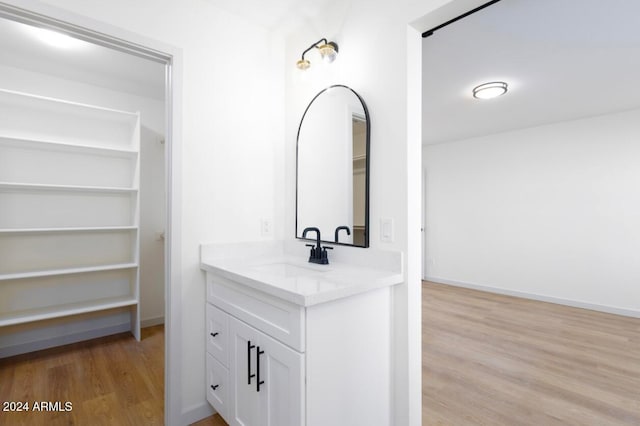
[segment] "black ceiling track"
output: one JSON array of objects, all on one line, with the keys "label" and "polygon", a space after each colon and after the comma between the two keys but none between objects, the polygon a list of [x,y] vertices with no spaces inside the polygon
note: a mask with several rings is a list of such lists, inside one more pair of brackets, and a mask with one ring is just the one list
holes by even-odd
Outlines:
[{"label": "black ceiling track", "polygon": [[452,19],[429,30],[422,33],[422,37],[425,38],[430,36],[436,31],[457,21],[475,13],[502,0],[492,0],[463,14]]}]

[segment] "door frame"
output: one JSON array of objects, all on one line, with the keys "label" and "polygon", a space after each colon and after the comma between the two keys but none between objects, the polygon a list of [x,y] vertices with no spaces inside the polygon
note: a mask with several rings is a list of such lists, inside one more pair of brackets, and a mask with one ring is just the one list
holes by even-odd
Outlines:
[{"label": "door frame", "polygon": [[422,264],[422,272],[421,276],[422,280],[426,280],[428,273],[427,233],[427,171],[424,165],[424,160],[422,160],[423,164],[421,169],[422,173],[421,178],[421,194],[422,198],[421,211],[421,220]]},{"label": "door frame", "polygon": [[180,255],[182,251],[181,228],[182,138],[182,50],[153,39],[147,38],[120,28],[32,0],[1,0],[0,5],[0,17],[11,20],[61,32],[92,43],[165,64],[165,121],[166,125],[165,146],[165,173],[166,203],[164,264],[165,272],[165,379],[164,406],[165,424],[182,424],[181,371],[182,366],[181,319],[182,298],[180,289],[182,264]]}]

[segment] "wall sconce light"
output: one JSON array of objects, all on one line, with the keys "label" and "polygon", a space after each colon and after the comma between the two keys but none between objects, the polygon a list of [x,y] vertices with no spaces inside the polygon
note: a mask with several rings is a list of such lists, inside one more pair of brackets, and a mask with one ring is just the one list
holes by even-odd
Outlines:
[{"label": "wall sconce light", "polygon": [[474,98],[481,99],[490,99],[501,96],[507,92],[508,86],[506,82],[488,82],[475,87],[473,90],[473,94]]},{"label": "wall sconce light", "polygon": [[319,50],[321,57],[324,62],[329,63],[333,62],[336,58],[338,53],[338,44],[332,41],[328,41],[324,38],[313,44],[302,53],[301,59],[297,61],[296,65],[298,69],[305,70],[311,66],[310,62],[305,58],[305,54],[311,50],[311,49],[316,48]]}]

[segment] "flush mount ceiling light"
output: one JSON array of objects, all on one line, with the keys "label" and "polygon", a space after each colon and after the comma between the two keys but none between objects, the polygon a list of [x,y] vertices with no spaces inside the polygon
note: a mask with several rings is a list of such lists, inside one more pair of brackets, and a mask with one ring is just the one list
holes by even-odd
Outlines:
[{"label": "flush mount ceiling light", "polygon": [[333,62],[336,58],[338,53],[338,44],[332,41],[328,41],[324,38],[313,44],[302,53],[301,59],[297,61],[296,65],[298,69],[305,70],[309,68],[311,64],[309,60],[305,59],[305,54],[314,48],[318,49],[322,59],[325,63],[329,63]]},{"label": "flush mount ceiling light", "polygon": [[473,94],[474,98],[481,99],[490,99],[498,97],[505,94],[508,90],[508,86],[506,82],[489,82],[476,86],[473,90]]},{"label": "flush mount ceiling light", "polygon": [[86,42],[52,30],[37,27],[27,26],[29,30],[36,38],[49,45],[59,48],[64,49],[77,48],[85,46]]}]

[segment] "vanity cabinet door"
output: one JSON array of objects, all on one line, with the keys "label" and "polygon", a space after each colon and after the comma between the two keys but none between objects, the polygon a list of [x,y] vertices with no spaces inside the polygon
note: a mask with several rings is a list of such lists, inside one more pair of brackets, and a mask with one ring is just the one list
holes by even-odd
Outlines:
[{"label": "vanity cabinet door", "polygon": [[257,383],[256,358],[259,332],[251,327],[233,317],[229,317],[230,357],[230,363],[229,367],[231,396],[228,417],[231,426],[257,426],[261,424],[261,408],[260,393],[256,391]]},{"label": "vanity cabinet door", "polygon": [[231,425],[254,426],[299,426],[304,424],[304,368],[303,355],[237,319],[229,316],[229,327],[231,343],[230,354],[230,371],[231,391],[229,420]]},{"label": "vanity cabinet door", "polygon": [[305,401],[305,381],[304,354],[297,352],[268,336],[263,335],[259,341],[260,355],[258,359],[260,368],[260,379],[262,383],[260,387],[260,393],[262,409],[262,425],[269,426],[297,426],[304,425]]}]

